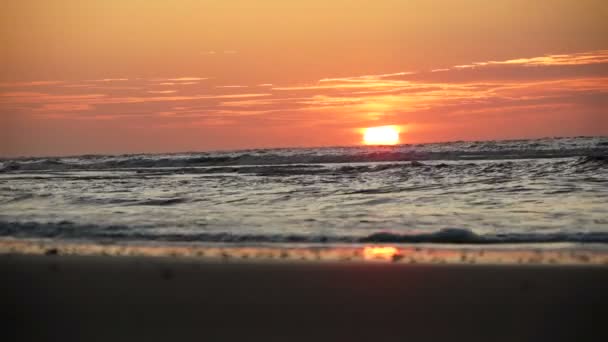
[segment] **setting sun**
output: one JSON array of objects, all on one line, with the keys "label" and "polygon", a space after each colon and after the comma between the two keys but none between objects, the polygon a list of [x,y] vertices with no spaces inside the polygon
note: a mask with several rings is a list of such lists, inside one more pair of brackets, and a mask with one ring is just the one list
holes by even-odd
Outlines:
[{"label": "setting sun", "polygon": [[363,249],[363,256],[365,260],[393,260],[397,256],[401,254],[398,248],[392,247],[380,247],[368,246]]},{"label": "setting sun", "polygon": [[387,126],[371,127],[363,129],[363,143],[367,145],[394,145],[399,143],[399,127],[390,125],[392,126]]}]

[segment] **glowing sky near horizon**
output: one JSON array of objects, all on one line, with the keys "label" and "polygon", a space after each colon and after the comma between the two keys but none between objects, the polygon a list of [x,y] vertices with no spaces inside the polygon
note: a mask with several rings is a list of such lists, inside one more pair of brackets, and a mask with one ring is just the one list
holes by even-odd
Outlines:
[{"label": "glowing sky near horizon", "polygon": [[246,0],[89,0],[26,0],[6,2],[0,12],[0,37],[4,43],[0,58],[0,156],[110,153],[167,152],[267,147],[361,145],[361,128],[391,125],[408,127],[400,136],[402,143],[608,134],[608,2],[601,0],[510,1],[390,0],[310,0],[306,1]]}]

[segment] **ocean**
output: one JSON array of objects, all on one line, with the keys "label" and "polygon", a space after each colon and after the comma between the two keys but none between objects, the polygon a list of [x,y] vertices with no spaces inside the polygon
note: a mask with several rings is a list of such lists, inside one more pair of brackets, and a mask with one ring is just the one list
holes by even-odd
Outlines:
[{"label": "ocean", "polygon": [[212,245],[265,246],[380,244],[496,245],[532,244],[536,246],[564,244],[602,248],[608,241],[608,137],[576,137],[527,140],[457,142],[379,146],[269,149],[165,154],[111,155],[2,159],[0,163],[0,237],[15,239],[41,239],[99,244],[125,244],[168,245],[179,243]]}]

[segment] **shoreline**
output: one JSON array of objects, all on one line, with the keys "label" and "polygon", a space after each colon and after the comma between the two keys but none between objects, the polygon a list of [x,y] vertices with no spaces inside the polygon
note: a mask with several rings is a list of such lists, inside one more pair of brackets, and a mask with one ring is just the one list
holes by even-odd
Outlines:
[{"label": "shoreline", "polygon": [[407,264],[446,264],[457,265],[466,264],[489,265],[551,265],[608,266],[608,249],[601,245],[558,244],[554,245],[500,245],[416,244],[388,244],[296,245],[288,246],[283,244],[271,245],[216,244],[189,244],[171,243],[161,244],[139,243],[100,243],[51,239],[0,238],[0,255],[43,255],[88,256],[165,257],[192,259],[207,262],[285,262],[301,262],[384,263]]},{"label": "shoreline", "polygon": [[457,265],[354,262],[270,262],[261,260],[228,262],[186,258],[127,256],[30,255],[4,254],[0,256],[2,319],[5,332],[16,340],[112,341],[141,340],[157,341],[174,340],[244,341],[398,341],[407,340],[424,341],[449,340],[484,341],[540,341],[605,340],[607,334],[601,323],[608,313],[608,295],[605,290],[608,279],[608,268],[591,265]]}]

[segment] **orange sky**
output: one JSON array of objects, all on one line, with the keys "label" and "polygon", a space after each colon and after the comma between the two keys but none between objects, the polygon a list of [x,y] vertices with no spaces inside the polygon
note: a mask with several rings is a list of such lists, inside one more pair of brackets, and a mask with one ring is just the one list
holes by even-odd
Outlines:
[{"label": "orange sky", "polygon": [[608,134],[608,2],[604,0],[502,1],[400,0],[319,0],[297,1],[273,0],[88,0],[21,0],[4,3],[0,12],[1,65],[0,82],[0,156],[184,151],[289,146],[351,145],[361,143],[360,127],[388,125],[403,125],[402,142],[419,142]]}]

